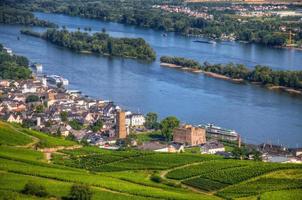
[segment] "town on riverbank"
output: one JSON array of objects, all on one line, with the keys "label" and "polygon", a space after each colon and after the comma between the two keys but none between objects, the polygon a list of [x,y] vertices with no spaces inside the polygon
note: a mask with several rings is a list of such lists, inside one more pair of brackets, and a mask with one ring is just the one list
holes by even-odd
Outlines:
[{"label": "town on riverbank", "polygon": [[[240,134],[235,131],[219,127],[212,124],[204,125],[197,125],[183,124],[175,117],[168,117],[159,122],[157,113],[149,113],[145,116],[140,113],[133,113],[130,111],[126,111],[111,101],[93,99],[82,95],[80,91],[64,89],[69,85],[69,81],[57,75],[42,75],[43,65],[35,63],[32,66],[37,73],[31,78],[18,80],[6,79],[0,79],[1,105],[0,103],[1,119],[11,123],[16,123],[20,124],[24,127],[41,131],[59,137],[65,137],[83,144],[98,146],[102,148],[110,149],[131,148],[161,152],[177,152],[192,151],[202,154],[215,154],[222,155],[228,158],[236,158],[257,159],[274,162],[301,162],[301,153],[300,149],[288,148],[281,146],[270,144],[243,144]],[[12,51],[8,48],[2,48],[7,55],[13,56]]]},{"label": "town on riverbank", "polygon": [[[302,41],[300,19],[296,4],[262,4],[265,0],[253,0],[261,3],[255,4],[248,0],[231,0],[227,2],[200,0],[161,1],[135,0],[104,1],[100,0],[31,0],[27,1],[13,0],[1,0],[0,5],[0,200],[47,200],[224,200],[300,200],[302,192],[302,150],[301,146],[302,90],[301,52],[293,50],[278,50],[270,47],[298,47]],[[263,45],[220,42],[216,40],[241,40],[245,43],[258,43]],[[191,34],[209,37],[196,40],[182,36]],[[263,88],[285,91],[295,95],[278,94]],[[160,54],[160,68],[156,53]],[[192,59],[203,60],[203,65]],[[137,108],[143,112],[131,112]],[[262,63],[253,68],[253,63]],[[124,24],[139,26],[143,29]],[[178,34],[169,34],[170,30]]]}]

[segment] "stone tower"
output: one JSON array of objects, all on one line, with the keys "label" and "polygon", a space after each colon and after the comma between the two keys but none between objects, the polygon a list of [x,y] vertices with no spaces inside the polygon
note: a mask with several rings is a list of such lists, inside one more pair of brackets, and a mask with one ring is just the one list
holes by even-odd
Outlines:
[{"label": "stone tower", "polygon": [[127,134],[125,120],[125,112],[123,111],[119,111],[117,112],[116,127],[116,132],[119,139],[123,139],[126,138]]}]

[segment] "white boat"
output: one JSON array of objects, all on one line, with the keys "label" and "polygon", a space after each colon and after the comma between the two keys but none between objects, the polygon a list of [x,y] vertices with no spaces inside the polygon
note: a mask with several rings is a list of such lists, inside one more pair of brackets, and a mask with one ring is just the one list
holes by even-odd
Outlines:
[{"label": "white boat", "polygon": [[56,75],[51,75],[47,76],[47,82],[54,85],[61,84],[64,86],[68,86],[69,85],[69,81],[66,79],[60,76]]},{"label": "white boat", "polygon": [[79,90],[67,90],[66,93],[73,95],[80,95],[81,93],[81,91]]}]

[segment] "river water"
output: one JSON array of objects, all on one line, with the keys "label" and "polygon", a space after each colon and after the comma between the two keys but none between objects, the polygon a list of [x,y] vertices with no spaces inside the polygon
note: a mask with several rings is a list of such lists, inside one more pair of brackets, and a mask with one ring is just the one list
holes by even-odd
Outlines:
[{"label": "river water", "polygon": [[[11,49],[17,54],[26,56],[33,62],[43,63],[44,73],[62,75],[70,81],[69,89],[79,89],[85,94],[95,98],[108,99],[115,101],[118,105],[135,112],[145,113],[151,111],[158,112],[161,118],[171,115],[175,115],[183,122],[196,124],[211,123],[238,131],[242,136],[244,141],[254,143],[270,142],[294,147],[302,145],[302,98],[268,90],[258,86],[236,84],[204,76],[162,67],[159,64],[159,56],[164,55],[184,56],[202,62],[207,61],[211,63],[241,63],[251,66],[258,64],[265,64],[277,69],[302,70],[302,51],[282,49],[272,49],[257,45],[245,44],[233,42],[224,42],[215,44],[195,43],[196,38],[183,37],[170,32],[167,37],[162,37],[162,32],[114,23],[55,14],[35,13],[38,18],[48,20],[72,30],[79,28],[92,27],[92,32],[99,31],[104,27],[110,35],[118,37],[141,37],[151,44],[157,54],[157,60],[152,63],[146,63],[130,59],[112,58],[91,54],[80,54],[57,46],[38,38],[22,35],[19,32],[22,26],[0,25],[0,42]],[[21,40],[16,40],[18,35]]]}]

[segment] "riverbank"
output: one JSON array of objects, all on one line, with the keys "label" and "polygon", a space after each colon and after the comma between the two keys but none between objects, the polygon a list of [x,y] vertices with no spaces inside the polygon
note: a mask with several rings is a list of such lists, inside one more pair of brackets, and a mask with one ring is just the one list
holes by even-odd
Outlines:
[{"label": "riverbank", "polygon": [[284,46],[286,47],[282,47],[280,48],[286,49],[295,50],[302,51],[302,47],[296,47]]},{"label": "riverbank", "polygon": [[[240,78],[239,79],[231,78],[227,76],[216,73],[206,71],[198,69],[194,69],[173,64],[160,62],[162,63],[159,64],[164,67],[167,67],[181,70],[196,73],[203,73],[203,74],[212,78],[214,78],[232,82],[235,83],[245,83],[246,81],[244,79]],[[287,87],[283,86],[278,86],[272,85],[274,86],[269,85],[271,86],[265,86],[266,89],[285,92],[289,94],[296,95],[302,95],[302,91],[300,90]],[[258,82],[249,82],[249,83],[262,86],[262,83]]]},{"label": "riverbank", "polygon": [[195,73],[202,73],[207,76],[214,78],[225,80],[237,83],[242,83],[245,81],[242,79],[235,79],[228,77],[224,75],[219,74],[211,72],[203,71],[205,70],[191,68],[173,64],[169,63],[161,62],[160,65],[164,67],[166,67],[178,69],[185,71],[187,71]]},{"label": "riverbank", "polygon": [[199,69],[190,68],[188,67],[184,67],[182,66],[169,63],[166,63],[162,62],[161,61],[160,66],[166,67],[173,68],[181,70],[190,72],[195,73],[202,73],[203,71]]},{"label": "riverbank", "polygon": [[244,83],[244,80],[242,79],[234,79],[227,76],[211,72],[203,71],[202,70],[203,74],[205,74],[207,76],[214,78],[225,80],[237,83]]},{"label": "riverbank", "polygon": [[[280,91],[285,92],[289,94],[296,95],[302,95],[302,90],[295,89],[283,86],[279,86],[271,85],[270,86],[266,86],[264,87],[270,90]],[[234,79],[227,76],[211,72],[202,71],[203,73],[204,74],[210,77],[224,80],[229,81],[236,83],[243,83],[247,82],[243,79]],[[255,85],[263,86],[262,85],[262,83],[258,82],[248,82]]]},{"label": "riverbank", "polygon": [[283,86],[268,86],[267,88],[270,90],[277,90],[289,93],[290,94],[298,95],[302,95],[302,90],[299,90]]}]

